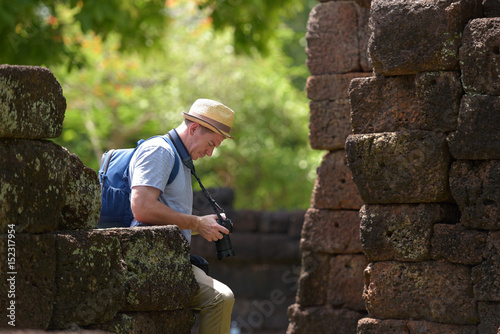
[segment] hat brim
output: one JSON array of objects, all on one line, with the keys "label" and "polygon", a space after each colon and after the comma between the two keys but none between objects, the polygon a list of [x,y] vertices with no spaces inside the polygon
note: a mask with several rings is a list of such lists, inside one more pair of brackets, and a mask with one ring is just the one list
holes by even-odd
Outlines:
[{"label": "hat brim", "polygon": [[183,111],[183,117],[188,120],[195,122],[209,129],[214,132],[219,134],[225,137],[231,139],[235,139],[226,132],[218,128],[213,124],[208,121],[195,116],[187,113]]}]

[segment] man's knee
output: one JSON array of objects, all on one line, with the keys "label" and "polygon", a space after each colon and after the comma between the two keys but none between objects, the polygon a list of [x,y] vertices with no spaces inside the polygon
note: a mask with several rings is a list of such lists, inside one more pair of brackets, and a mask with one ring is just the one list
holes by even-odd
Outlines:
[{"label": "man's knee", "polygon": [[224,304],[232,307],[235,301],[235,298],[233,293],[230,289],[226,289],[228,290],[221,293],[223,301]]}]

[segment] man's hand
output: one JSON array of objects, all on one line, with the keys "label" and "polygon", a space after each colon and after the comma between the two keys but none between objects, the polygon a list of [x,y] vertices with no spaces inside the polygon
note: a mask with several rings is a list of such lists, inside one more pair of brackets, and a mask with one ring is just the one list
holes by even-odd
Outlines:
[{"label": "man's hand", "polygon": [[218,216],[215,214],[210,215],[198,217],[198,225],[197,232],[204,238],[209,241],[216,241],[223,238],[223,234],[229,234],[229,230],[224,227],[217,222]]}]

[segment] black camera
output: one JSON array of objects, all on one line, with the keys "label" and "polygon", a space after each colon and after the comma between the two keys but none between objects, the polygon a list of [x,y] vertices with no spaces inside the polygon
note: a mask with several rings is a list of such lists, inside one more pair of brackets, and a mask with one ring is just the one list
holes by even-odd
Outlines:
[{"label": "black camera", "polygon": [[[224,257],[235,256],[232,246],[230,238],[228,234],[223,234],[223,238],[216,241],[215,241],[217,253],[217,257],[219,261]],[[218,223],[229,230],[229,233],[232,233],[232,229],[233,225],[230,219],[226,219],[220,220],[218,218],[217,223]]]}]

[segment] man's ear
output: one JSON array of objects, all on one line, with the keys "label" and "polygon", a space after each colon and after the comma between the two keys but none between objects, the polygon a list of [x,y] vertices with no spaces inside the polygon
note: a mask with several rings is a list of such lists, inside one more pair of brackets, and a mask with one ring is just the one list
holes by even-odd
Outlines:
[{"label": "man's ear", "polygon": [[194,122],[190,124],[189,129],[189,133],[190,135],[194,135],[195,132],[198,131],[201,125],[197,123]]}]

